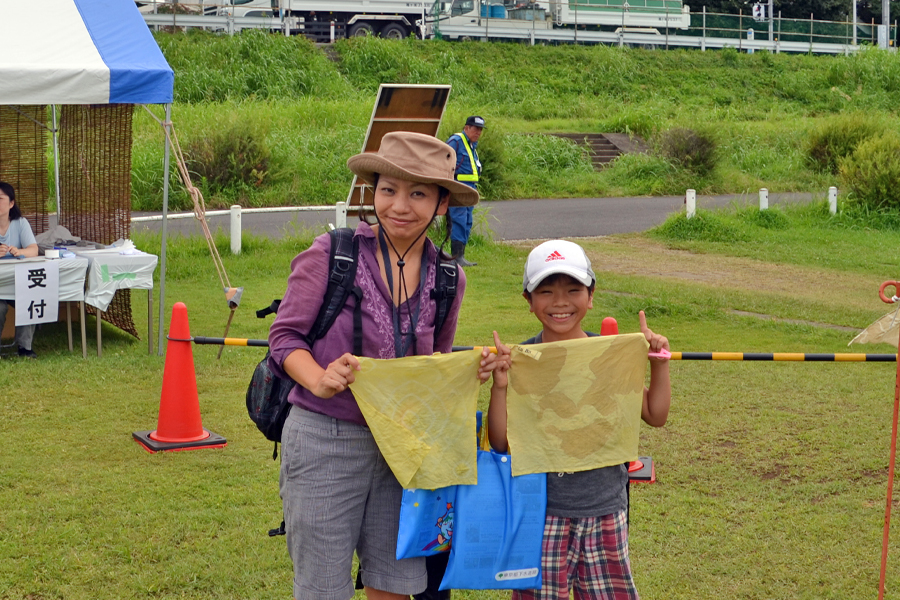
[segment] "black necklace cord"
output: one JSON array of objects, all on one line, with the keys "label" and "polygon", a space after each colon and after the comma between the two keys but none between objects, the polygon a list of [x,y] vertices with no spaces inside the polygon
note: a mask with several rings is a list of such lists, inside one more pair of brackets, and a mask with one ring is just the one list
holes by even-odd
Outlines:
[{"label": "black necklace cord", "polygon": [[[405,257],[409,252],[427,232],[429,227],[436,217],[440,204],[440,198],[429,223],[401,255],[385,230],[376,211],[374,211],[376,221],[379,226],[378,230],[379,244],[385,266],[387,281],[392,307],[392,319],[394,327],[395,347],[395,357],[405,357],[410,347],[415,350],[417,339],[416,328],[421,308],[421,302],[417,306],[414,314],[409,304],[409,294],[404,270],[405,264]],[[399,290],[400,294],[399,303],[394,302],[393,278],[388,243],[398,257],[397,261]],[[409,331],[403,333],[400,309],[404,302],[405,295],[409,322]],[[420,271],[420,290],[424,285],[427,273],[427,266],[421,260]]]}]

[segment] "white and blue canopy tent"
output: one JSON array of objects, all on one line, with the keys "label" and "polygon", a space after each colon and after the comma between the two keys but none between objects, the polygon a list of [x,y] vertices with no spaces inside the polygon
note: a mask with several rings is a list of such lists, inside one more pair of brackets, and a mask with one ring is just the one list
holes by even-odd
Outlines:
[{"label": "white and blue canopy tent", "polygon": [[35,18],[35,4],[30,2],[0,2],[0,99],[5,104],[99,104],[120,103],[143,104],[171,104],[173,97],[174,75],[132,0],[41,0],[39,13],[47,18]]},{"label": "white and blue canopy tent", "polygon": [[[174,88],[174,75],[132,0],[41,0],[39,10],[33,2],[7,0],[0,3],[0,106],[11,108],[31,121],[50,130],[53,135],[55,193],[61,223],[69,203],[65,184],[60,188],[60,164],[66,162],[65,156],[58,156],[59,141],[56,109],[80,105],[93,108],[100,106],[146,104],[165,105],[164,128],[169,131]],[[128,138],[127,165],[110,163],[110,167],[125,171],[128,209],[130,213],[130,106],[125,130],[100,136]],[[159,316],[159,349],[161,354],[165,279],[165,257],[166,233],[164,224],[162,241]],[[24,109],[35,106],[51,106],[52,125],[40,123]],[[165,143],[163,173],[164,212],[168,204],[169,143]],[[9,169],[4,164],[17,149],[7,147],[0,155],[0,180]],[[88,118],[82,127],[95,127],[101,120]],[[97,190],[104,185],[95,174],[90,182]],[[46,203],[49,198],[37,198],[38,202]]]}]

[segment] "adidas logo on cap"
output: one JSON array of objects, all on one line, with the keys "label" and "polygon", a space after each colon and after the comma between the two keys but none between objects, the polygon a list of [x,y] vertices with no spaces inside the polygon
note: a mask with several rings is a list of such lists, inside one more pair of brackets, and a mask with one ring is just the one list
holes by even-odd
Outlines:
[{"label": "adidas logo on cap", "polygon": [[545,262],[548,262],[556,260],[565,260],[565,258],[559,251],[555,251],[546,257]]}]

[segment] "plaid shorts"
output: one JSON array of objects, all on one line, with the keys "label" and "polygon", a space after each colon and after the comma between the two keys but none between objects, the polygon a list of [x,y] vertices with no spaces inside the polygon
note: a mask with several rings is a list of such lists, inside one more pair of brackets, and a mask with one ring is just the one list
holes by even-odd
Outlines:
[{"label": "plaid shorts", "polygon": [[512,593],[512,600],[570,600],[569,590],[574,591],[574,600],[638,600],[638,595],[634,585],[629,561],[626,517],[625,510],[601,517],[583,518],[564,518],[547,515],[542,544],[542,586],[540,590],[517,590]]}]

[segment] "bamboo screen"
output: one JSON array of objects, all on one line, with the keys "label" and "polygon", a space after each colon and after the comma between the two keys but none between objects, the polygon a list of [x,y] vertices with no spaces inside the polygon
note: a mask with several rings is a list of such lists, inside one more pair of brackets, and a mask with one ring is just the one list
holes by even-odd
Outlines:
[{"label": "bamboo screen", "polygon": [[[82,240],[107,244],[130,237],[131,199],[131,160],[133,104],[112,104],[108,105],[64,105],[61,112],[59,140],[60,150],[60,194],[59,223]],[[130,290],[118,290],[103,318],[119,328],[139,338],[131,313]]]},{"label": "bamboo screen", "polygon": [[128,239],[130,232],[131,184],[132,105],[64,105],[61,112],[59,142],[60,146],[60,198],[59,222],[74,235],[88,241],[109,244],[120,238]]},{"label": "bamboo screen", "polygon": [[48,148],[47,107],[42,105],[0,105],[0,180],[10,183],[16,191],[16,203],[36,235],[45,231],[49,227],[48,219],[47,202],[49,195],[47,152]]}]

